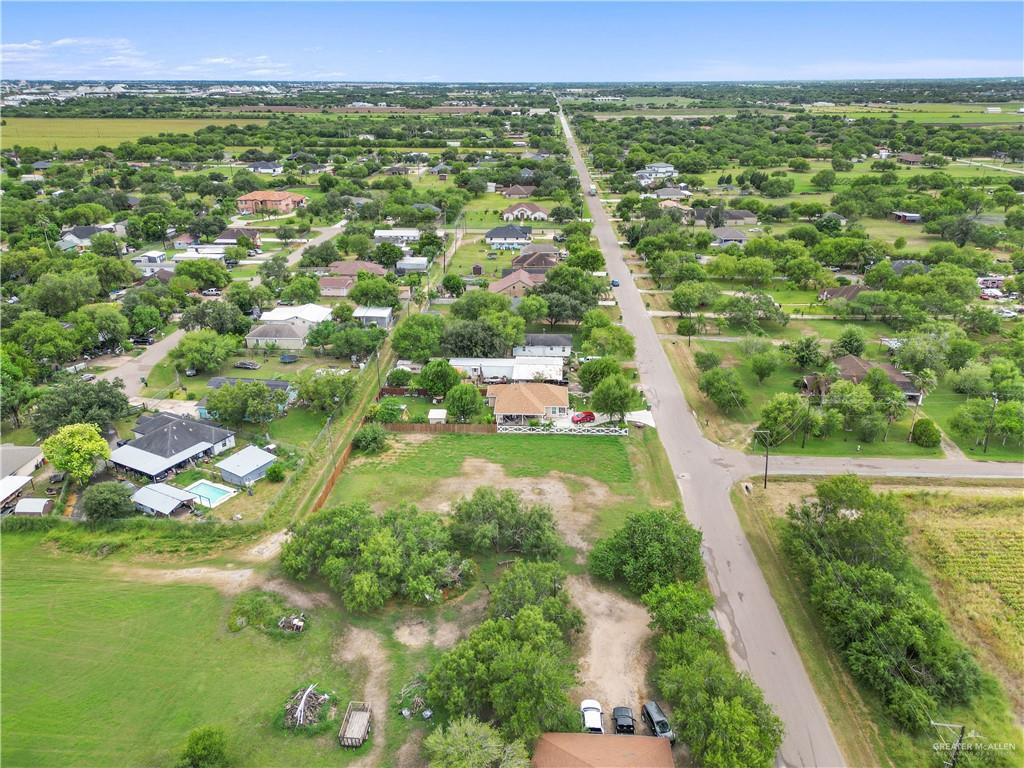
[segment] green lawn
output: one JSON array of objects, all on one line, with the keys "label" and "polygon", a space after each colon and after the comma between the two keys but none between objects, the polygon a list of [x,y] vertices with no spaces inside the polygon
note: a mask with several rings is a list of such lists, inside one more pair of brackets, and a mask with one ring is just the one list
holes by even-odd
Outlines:
[{"label": "green lawn", "polygon": [[49,150],[55,145],[60,149],[92,148],[101,145],[114,147],[125,141],[133,141],[145,136],[156,136],[161,133],[180,133],[191,134],[203,127],[214,125],[218,126],[255,124],[262,125],[267,121],[263,119],[234,119],[212,118],[180,119],[156,118],[62,118],[6,117],[0,144],[5,151],[16,144],[23,146],[33,146]]},{"label": "green lawn", "polygon": [[316,682],[337,692],[345,701],[351,693],[349,670],[332,659],[332,649],[342,626],[334,610],[314,610],[309,631],[295,640],[272,639],[251,629],[232,634],[225,628],[230,602],[210,587],[145,584],[120,577],[104,562],[55,555],[33,534],[10,534],[3,536],[3,632],[2,702],[4,713],[3,765],[11,766],[55,766],[172,765],[190,729],[207,724],[225,728],[234,765],[281,766],[282,755],[310,766],[344,765],[353,757],[328,736],[316,739],[295,738],[279,732],[270,724],[286,696],[301,683]]},{"label": "green lawn", "polygon": [[23,423],[21,427],[16,428],[9,423],[5,422],[0,430],[0,442],[23,446],[30,446],[34,445],[38,439],[33,430],[28,425]]},{"label": "green lawn", "polygon": [[302,407],[292,407],[285,417],[272,421],[269,426],[269,433],[273,440],[292,447],[301,448],[309,444],[320,432],[326,422],[326,415]]},{"label": "green lawn", "polygon": [[[303,350],[296,352],[301,356],[298,362],[289,364],[281,363],[278,357],[279,353],[268,353],[264,356],[263,351],[253,350],[251,355],[239,354],[230,357],[222,368],[214,372],[205,372],[192,377],[181,376],[177,379],[187,392],[187,399],[200,400],[209,393],[207,384],[212,377],[219,376],[254,379],[277,379],[294,380],[301,370],[314,365],[322,367],[343,367],[336,358],[315,358],[310,350]],[[175,371],[172,363],[168,358],[153,367],[147,379],[147,384],[142,394],[147,397],[167,396],[167,389],[175,385]],[[234,368],[234,363],[241,360],[254,360],[260,364],[260,368],[253,370]]]},{"label": "green lawn", "polygon": [[941,385],[925,397],[921,410],[923,414],[934,420],[938,425],[958,446],[968,457],[981,460],[1024,462],[1024,446],[1011,444],[1002,445],[1000,440],[994,438],[990,440],[987,452],[979,445],[975,445],[972,440],[964,439],[951,429],[950,424],[957,408],[968,400],[967,396],[955,393],[946,385]]}]

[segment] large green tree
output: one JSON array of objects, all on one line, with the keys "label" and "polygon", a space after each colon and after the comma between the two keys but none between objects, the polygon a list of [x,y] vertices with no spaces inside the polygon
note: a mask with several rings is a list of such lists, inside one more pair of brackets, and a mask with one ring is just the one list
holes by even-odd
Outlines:
[{"label": "large green tree", "polygon": [[92,424],[70,424],[61,427],[42,443],[42,453],[55,469],[66,472],[81,485],[85,485],[93,475],[98,459],[108,459],[111,454],[110,447],[101,435],[98,428]]}]

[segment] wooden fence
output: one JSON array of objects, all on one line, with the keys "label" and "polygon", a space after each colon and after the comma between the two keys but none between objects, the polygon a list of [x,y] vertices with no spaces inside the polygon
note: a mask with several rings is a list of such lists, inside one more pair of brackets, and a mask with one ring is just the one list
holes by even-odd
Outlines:
[{"label": "wooden fence", "polygon": [[336,464],[324,485],[313,506],[311,512],[314,513],[320,510],[330,495],[337,480],[347,464],[352,451],[352,445],[350,441],[340,456]]},{"label": "wooden fence", "polygon": [[386,430],[397,433],[422,433],[435,434],[446,433],[469,434],[495,434],[498,430],[495,424],[431,424],[398,422],[381,424]]},{"label": "wooden fence", "polygon": [[594,436],[619,436],[628,437],[629,433],[628,428],[597,426],[551,427],[511,425],[497,426],[497,432],[503,434],[567,435]]}]

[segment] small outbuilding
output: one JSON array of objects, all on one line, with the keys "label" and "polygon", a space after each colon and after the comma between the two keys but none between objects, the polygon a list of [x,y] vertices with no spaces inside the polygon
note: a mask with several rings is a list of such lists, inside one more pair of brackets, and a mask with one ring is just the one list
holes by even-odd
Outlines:
[{"label": "small outbuilding", "polygon": [[16,504],[13,514],[20,516],[35,516],[40,517],[48,514],[52,511],[54,504],[53,500],[48,498],[22,498]]},{"label": "small outbuilding", "polygon": [[442,408],[428,410],[428,424],[443,424],[446,422],[447,410]]},{"label": "small outbuilding", "polygon": [[364,327],[375,326],[386,329],[391,327],[393,320],[393,309],[389,307],[358,306],[353,313],[353,318],[357,321]]},{"label": "small outbuilding", "polygon": [[136,509],[145,514],[152,516],[162,516],[167,517],[176,512],[181,511],[191,512],[199,498],[196,494],[165,483],[151,483],[136,490],[131,497]]},{"label": "small outbuilding", "polygon": [[214,465],[220,470],[222,479],[226,482],[239,486],[248,486],[265,476],[269,467],[277,461],[276,456],[260,448],[250,445]]}]

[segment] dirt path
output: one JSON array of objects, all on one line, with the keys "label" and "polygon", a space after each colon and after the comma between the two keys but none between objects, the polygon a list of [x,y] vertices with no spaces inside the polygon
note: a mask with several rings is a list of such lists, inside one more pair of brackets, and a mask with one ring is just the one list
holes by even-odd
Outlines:
[{"label": "dirt path", "polygon": [[578,698],[596,698],[608,712],[613,706],[627,705],[637,711],[650,694],[645,675],[651,654],[648,643],[652,633],[648,626],[648,615],[645,608],[615,592],[598,587],[588,576],[572,576],[567,581],[568,589],[574,601],[584,614],[586,627],[582,643],[585,649],[580,660],[580,676],[583,683],[578,690]]},{"label": "dirt path", "polygon": [[390,670],[388,655],[378,635],[368,630],[352,627],[345,636],[336,640],[334,656],[335,661],[342,664],[358,666],[365,670],[365,680],[362,700],[370,704],[372,711],[371,749],[367,754],[349,764],[349,768],[376,768],[381,762],[384,747],[385,729],[389,707],[388,687]]},{"label": "dirt path", "polygon": [[282,546],[288,539],[290,535],[287,530],[280,530],[265,537],[241,554],[242,559],[254,562],[266,562],[276,558],[280,554]]}]

